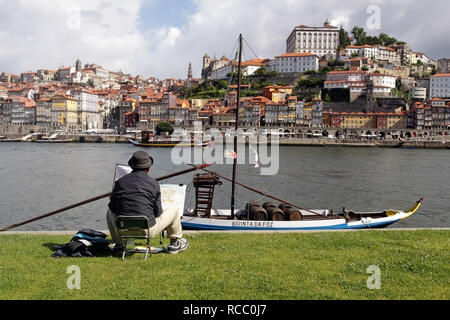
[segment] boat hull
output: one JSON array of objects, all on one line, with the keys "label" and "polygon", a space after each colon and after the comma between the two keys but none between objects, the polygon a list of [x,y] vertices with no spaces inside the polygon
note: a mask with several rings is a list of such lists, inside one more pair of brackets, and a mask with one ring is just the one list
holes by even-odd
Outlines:
[{"label": "boat hull", "polygon": [[393,145],[389,144],[377,143],[376,146],[380,148],[391,148],[398,149],[403,148],[405,143],[404,142],[400,142],[400,143]]},{"label": "boat hull", "polygon": [[365,220],[363,221],[348,222],[344,219],[333,219],[317,221],[255,221],[211,219],[207,218],[201,218],[183,217],[182,222],[183,229],[190,230],[230,231],[299,231],[318,230],[373,229],[384,228],[400,220],[399,218],[385,218]]},{"label": "boat hull", "polygon": [[153,142],[143,143],[132,140],[128,141],[135,146],[142,147],[157,147],[162,148],[183,147],[206,147],[210,145],[212,143],[208,143],[198,144],[194,142],[187,142],[183,141],[177,142],[179,141],[173,142],[157,141]]},{"label": "boat hull", "polygon": [[31,142],[40,143],[69,143],[74,141],[70,139],[71,140],[34,140]]},{"label": "boat hull", "polygon": [[[370,215],[364,216],[364,214],[358,219],[349,221],[344,218],[335,218],[324,216],[319,219],[306,219],[299,221],[261,221],[235,220],[229,219],[229,213],[218,217],[220,219],[195,217],[183,215],[181,221],[183,229],[190,230],[229,231],[287,231],[342,230],[375,229],[384,228],[397,222],[405,219],[411,216],[418,210],[422,203],[423,199],[421,199],[410,210],[400,211],[389,210],[385,212],[387,216],[381,217],[370,217]],[[328,210],[318,210],[317,212],[321,211],[325,212]]]}]

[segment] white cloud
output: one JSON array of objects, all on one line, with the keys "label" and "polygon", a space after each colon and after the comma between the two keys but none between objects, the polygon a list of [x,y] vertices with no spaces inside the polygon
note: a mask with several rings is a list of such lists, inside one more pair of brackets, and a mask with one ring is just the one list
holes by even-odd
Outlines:
[{"label": "white cloud", "polygon": [[[163,26],[149,30],[143,30],[144,20],[152,17],[140,17],[143,0],[124,1],[118,0],[101,1],[91,0],[30,0],[4,1],[0,0],[2,9],[0,13],[0,71],[19,73],[40,68],[54,69],[63,64],[72,64],[79,56],[84,63],[95,62],[110,69],[148,76],[185,78],[187,74],[188,64],[192,61],[194,76],[200,77],[202,58],[205,53],[219,57],[231,55],[240,32],[260,58],[270,58],[285,51],[286,40],[294,26],[301,24],[316,26],[322,24],[327,19],[338,26],[343,25],[349,32],[354,25],[365,26],[368,18],[366,10],[369,5],[379,5],[381,10],[381,29],[369,32],[373,34],[384,32],[409,42],[413,49],[427,53],[436,58],[450,55],[450,49],[446,36],[450,31],[449,25],[443,15],[450,7],[447,0],[433,0],[433,5],[419,0],[390,1],[384,0],[343,1],[337,0],[302,1],[298,0],[193,0],[195,8],[182,23],[169,21]],[[255,56],[247,47],[245,58],[250,59]]]},{"label": "white cloud", "polygon": [[139,19],[140,1],[126,2],[115,0],[106,2],[85,0],[79,1],[54,1],[48,0],[44,1],[23,0],[16,2],[8,2],[3,5],[3,9],[0,15],[0,70],[18,73],[39,68],[46,68],[55,69],[63,64],[72,65],[79,56],[85,62],[95,62],[112,69],[119,69],[136,73],[140,71],[134,60],[143,60],[140,54],[145,54],[145,40],[143,36],[138,30]]}]

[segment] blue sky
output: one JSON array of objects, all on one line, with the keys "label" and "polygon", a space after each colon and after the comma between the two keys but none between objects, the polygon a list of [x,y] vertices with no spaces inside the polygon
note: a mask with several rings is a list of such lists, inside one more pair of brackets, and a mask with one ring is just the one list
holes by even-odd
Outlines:
[{"label": "blue sky", "polygon": [[143,5],[140,12],[142,23],[140,27],[143,30],[153,29],[163,25],[180,27],[187,22],[187,16],[195,11],[195,4],[189,0],[146,0]]}]

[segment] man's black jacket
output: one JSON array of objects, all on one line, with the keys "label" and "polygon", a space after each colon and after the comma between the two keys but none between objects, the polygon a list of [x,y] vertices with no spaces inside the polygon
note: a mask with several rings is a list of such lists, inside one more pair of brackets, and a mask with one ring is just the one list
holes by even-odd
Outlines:
[{"label": "man's black jacket", "polygon": [[152,178],[144,171],[133,171],[133,172],[123,177],[116,182],[111,196],[111,200],[109,204],[109,209],[117,215],[134,216],[143,215],[147,216],[151,227],[155,225],[155,218],[162,214],[161,197],[161,193],[159,183]]}]

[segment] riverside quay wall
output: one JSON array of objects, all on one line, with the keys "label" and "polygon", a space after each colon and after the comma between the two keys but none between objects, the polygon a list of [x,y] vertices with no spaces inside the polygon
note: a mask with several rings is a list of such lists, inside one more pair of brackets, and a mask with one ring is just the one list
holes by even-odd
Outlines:
[{"label": "riverside quay wall", "polygon": [[[330,147],[343,147],[366,148],[392,148],[415,149],[445,149],[450,150],[450,141],[441,140],[437,141],[432,141],[410,140],[405,141],[397,140],[372,140],[350,139],[326,139],[292,138],[283,138],[277,139],[279,146]],[[58,139],[71,139],[73,143],[129,143],[129,139],[134,140],[134,136],[112,135],[59,135]],[[226,140],[220,141],[216,140],[215,143],[226,143]],[[19,139],[22,136],[16,135],[10,137]],[[271,143],[270,138],[266,142]]]},{"label": "riverside quay wall", "polygon": [[339,147],[382,148],[393,148],[416,149],[450,149],[450,140],[446,141],[445,140],[435,141],[409,140],[404,141],[402,140],[372,140],[350,139],[316,139],[294,138],[289,138],[287,139],[280,139],[278,143],[282,146],[318,146],[322,147],[331,146]]},{"label": "riverside quay wall", "polygon": [[[361,147],[398,148],[443,149],[450,149],[450,136],[448,131],[418,130],[411,129],[403,130],[394,130],[391,132],[381,132],[366,130],[344,130],[333,128],[276,128],[279,144],[283,146],[328,146]],[[108,134],[59,134],[58,139],[70,139],[74,142],[83,143],[129,143],[129,140],[139,138],[140,134],[130,133],[126,135]],[[14,126],[12,125],[4,126],[0,123],[0,136],[5,136],[14,139],[19,139],[33,132],[46,132],[37,126]],[[255,132],[254,128],[244,128],[244,132],[248,133],[251,131]],[[221,132],[226,132],[226,128],[222,128]],[[267,128],[266,131],[273,130],[275,128]],[[215,140],[218,144],[222,141]],[[267,141],[270,143],[270,136]],[[373,138],[366,138],[369,136]]]}]

